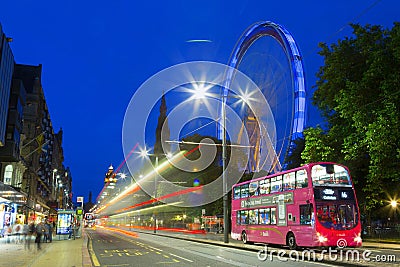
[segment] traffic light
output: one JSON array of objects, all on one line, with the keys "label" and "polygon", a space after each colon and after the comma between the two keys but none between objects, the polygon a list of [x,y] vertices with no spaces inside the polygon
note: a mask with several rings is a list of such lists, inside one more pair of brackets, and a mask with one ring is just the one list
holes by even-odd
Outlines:
[{"label": "traffic light", "polygon": [[77,208],[76,211],[76,215],[83,215],[83,209],[81,208]]}]

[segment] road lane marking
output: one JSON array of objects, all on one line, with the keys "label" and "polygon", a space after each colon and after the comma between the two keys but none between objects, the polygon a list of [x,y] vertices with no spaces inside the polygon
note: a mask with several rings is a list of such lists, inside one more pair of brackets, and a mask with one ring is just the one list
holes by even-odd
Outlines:
[{"label": "road lane marking", "polygon": [[90,235],[89,236],[89,248],[88,246],[89,254],[90,254],[93,265],[97,267],[98,266],[100,266],[100,264],[97,258],[93,249],[92,243],[92,239]]},{"label": "road lane marking", "polygon": [[107,267],[113,267],[126,266],[130,266],[130,264],[118,264],[116,265],[107,265]]},{"label": "road lane marking", "polygon": [[183,251],[192,254],[200,256],[204,258],[209,258],[207,259],[215,260],[229,264],[233,266],[248,267],[253,267],[253,265],[245,264],[241,262],[236,261],[229,259],[229,260],[224,258],[220,256],[217,256],[213,254],[204,253],[204,252],[195,251],[183,248],[180,249]]},{"label": "road lane marking", "polygon": [[161,249],[160,249],[150,246],[146,246],[149,248],[160,251],[164,251]]},{"label": "road lane marking", "polygon": [[171,255],[177,258],[179,258],[186,261],[190,262],[194,262],[192,260],[188,259],[185,258],[171,253],[168,253]]},{"label": "road lane marking", "polygon": [[[168,255],[161,253],[163,250],[146,244],[136,241],[133,242],[131,239],[127,238],[122,235],[119,234],[109,233],[111,235],[125,240],[131,243],[135,243],[138,246],[143,248],[156,254],[161,255],[165,258],[170,258],[174,262],[163,262],[166,263],[177,263],[181,261],[177,260],[181,259],[188,262],[193,263],[193,261],[189,259],[182,257],[172,253],[167,253],[170,255],[176,258],[178,258],[176,259],[169,257]],[[129,255],[129,253],[125,253],[129,256],[143,256],[142,252],[137,251],[133,253],[136,255]],[[150,252],[144,252],[144,254],[148,254]],[[116,251],[113,252],[118,252],[118,250]],[[120,256],[122,255],[117,255]]]}]

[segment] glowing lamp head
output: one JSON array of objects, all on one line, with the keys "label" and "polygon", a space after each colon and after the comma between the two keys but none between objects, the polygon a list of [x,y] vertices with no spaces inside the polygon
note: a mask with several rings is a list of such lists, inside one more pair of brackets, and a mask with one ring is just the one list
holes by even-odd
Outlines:
[{"label": "glowing lamp head", "polygon": [[204,99],[206,97],[206,93],[208,88],[203,84],[205,83],[194,83],[193,85],[194,89],[193,94],[195,99]]}]

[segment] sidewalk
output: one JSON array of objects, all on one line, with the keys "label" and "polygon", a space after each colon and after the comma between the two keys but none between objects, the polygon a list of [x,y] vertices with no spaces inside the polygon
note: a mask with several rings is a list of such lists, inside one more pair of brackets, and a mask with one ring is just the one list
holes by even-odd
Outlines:
[{"label": "sidewalk", "polygon": [[41,250],[37,250],[37,243],[36,245],[32,239],[30,246],[30,251],[23,243],[16,244],[15,242],[7,243],[4,238],[0,238],[0,256],[2,260],[0,262],[0,267],[17,266],[41,267],[45,266],[64,267],[92,266],[87,248],[87,239],[85,234],[82,238],[78,238],[73,240],[54,238],[52,243],[41,243]]}]

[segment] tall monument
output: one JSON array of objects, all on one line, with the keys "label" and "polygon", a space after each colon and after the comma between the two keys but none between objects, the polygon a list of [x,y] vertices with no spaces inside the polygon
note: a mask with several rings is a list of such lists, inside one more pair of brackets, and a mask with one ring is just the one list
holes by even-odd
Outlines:
[{"label": "tall monument", "polygon": [[[170,145],[171,144],[164,142],[170,140],[170,131],[168,123],[167,112],[167,107],[165,98],[165,94],[164,93],[161,99],[160,112],[158,119],[158,122],[156,130],[156,140],[154,146],[154,154],[159,157],[161,157],[170,152]],[[163,139],[164,143],[162,145],[162,141]]]}]

